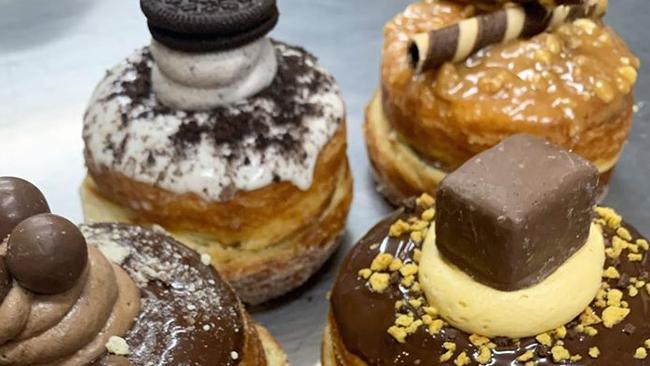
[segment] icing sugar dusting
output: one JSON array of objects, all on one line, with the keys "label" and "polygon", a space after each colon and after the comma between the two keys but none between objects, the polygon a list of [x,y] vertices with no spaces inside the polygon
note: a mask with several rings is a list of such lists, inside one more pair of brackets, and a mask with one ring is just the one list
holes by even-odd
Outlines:
[{"label": "icing sugar dusting", "polygon": [[270,86],[251,98],[206,112],[171,110],[158,103],[151,89],[150,73],[153,60],[147,48],[137,51],[123,63],[110,70],[95,91],[84,119],[84,135],[87,164],[97,170],[110,169],[140,182],[150,184],[179,194],[194,193],[208,201],[227,201],[237,190],[255,190],[273,182],[286,181],[306,191],[311,185],[318,154],[338,129],[344,119],[345,107],[333,77],[318,65],[315,58],[302,49],[274,42],[278,59],[278,73]]}]

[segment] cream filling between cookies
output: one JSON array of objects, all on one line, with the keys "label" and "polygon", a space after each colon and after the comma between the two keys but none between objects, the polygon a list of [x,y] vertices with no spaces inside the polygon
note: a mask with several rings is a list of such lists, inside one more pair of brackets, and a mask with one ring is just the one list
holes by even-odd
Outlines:
[{"label": "cream filling between cookies", "polygon": [[533,336],[554,329],[567,323],[580,314],[594,299],[600,287],[605,255],[604,239],[600,228],[592,224],[589,237],[586,244],[545,280],[531,287],[516,291],[506,292],[483,285],[443,258],[436,245],[435,228],[431,228],[423,245],[422,255],[419,268],[419,280],[428,302],[438,310],[442,318],[454,326],[466,332],[491,337],[502,337],[519,338]]},{"label": "cream filling between cookies", "polygon": [[187,110],[207,110],[232,103],[253,96],[271,84],[277,72],[278,65],[276,52],[269,38],[262,38],[249,44],[233,50],[201,53],[187,53],[171,49],[155,41],[151,42],[151,50],[155,63],[152,69],[152,87],[157,99],[162,103],[173,108]]}]

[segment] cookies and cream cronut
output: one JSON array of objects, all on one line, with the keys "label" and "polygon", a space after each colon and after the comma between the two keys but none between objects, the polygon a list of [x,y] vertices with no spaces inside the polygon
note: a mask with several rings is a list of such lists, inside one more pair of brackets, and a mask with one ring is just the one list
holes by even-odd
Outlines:
[{"label": "cookies and cream cronut", "polygon": [[231,287],[223,281],[208,261],[170,237],[160,229],[150,230],[131,225],[105,223],[76,226],[64,218],[48,213],[47,203],[38,189],[24,180],[0,176],[0,217],[11,217],[20,222],[13,227],[8,235],[0,238],[0,365],[97,366],[122,365],[200,365],[285,366],[287,362],[283,351],[266,330],[252,322]]},{"label": "cookies and cream cronut", "polygon": [[[538,34],[525,34],[540,31],[556,22],[553,11],[539,10],[536,1],[521,1],[526,18],[511,19],[504,16],[517,11],[499,1],[472,1],[423,0],[410,5],[385,25],[381,73],[381,86],[366,109],[365,136],[370,159],[381,191],[394,203],[422,192],[433,192],[445,175],[457,168],[474,155],[517,133],[528,133],[542,137],[573,151],[593,162],[601,174],[600,182],[604,190],[631,128],[633,113],[633,88],[637,79],[639,60],[632,54],[623,40],[601,19],[594,17],[603,12],[586,10],[580,15],[592,17],[568,21],[575,16],[567,13],[564,22]],[[413,67],[412,48],[418,35],[448,29],[434,38],[444,39],[449,47],[438,50],[451,58],[460,53],[472,55],[454,63],[447,62],[436,68],[421,71]],[[591,1],[567,2],[569,7],[600,2]]]},{"label": "cookies and cream cronut", "polygon": [[609,208],[595,207],[597,169],[581,157],[532,136],[515,136],[474,157],[444,180],[435,198],[425,194],[376,226],[354,247],[343,264],[332,290],[330,315],[324,337],[322,361],[324,366],[391,365],[395,364],[433,366],[444,365],[542,366],[551,365],[645,365],[650,346],[650,327],[645,320],[649,315],[646,304],[650,297],[648,270],[648,242]]},{"label": "cookies and cream cronut", "polygon": [[[212,257],[214,264],[238,292],[245,302],[258,303],[280,295],[300,285],[316,271],[336,247],[344,227],[352,196],[352,180],[346,155],[345,106],[333,77],[319,65],[316,58],[303,49],[260,36],[242,45],[233,46],[220,36],[214,39],[218,43],[200,42],[201,50],[185,51],[176,42],[194,42],[181,34],[171,41],[153,32],[155,40],[109,71],[94,93],[84,118],[85,156],[89,174],[81,189],[85,215],[88,221],[115,221],[162,226],[179,240]],[[205,27],[216,34],[232,24],[220,24],[229,12],[217,2],[205,2],[183,17],[184,27],[174,23],[169,11],[186,11],[165,3],[159,9],[146,0],[143,4],[150,21],[155,17],[157,28],[197,32]],[[261,11],[254,6],[267,7],[269,1],[256,3],[241,2],[240,12]],[[212,33],[202,34],[197,40],[213,37]]]}]

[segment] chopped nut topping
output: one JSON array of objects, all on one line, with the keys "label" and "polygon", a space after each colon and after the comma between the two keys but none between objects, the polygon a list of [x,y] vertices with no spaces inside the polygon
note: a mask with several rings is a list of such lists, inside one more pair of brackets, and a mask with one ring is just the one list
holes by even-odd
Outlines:
[{"label": "chopped nut topping", "polygon": [[598,347],[591,347],[588,352],[589,356],[594,359],[599,357],[600,355],[600,351]]},{"label": "chopped nut topping", "polygon": [[386,290],[389,284],[390,279],[390,275],[385,273],[373,273],[370,278],[369,281],[371,288],[374,292],[381,293]]},{"label": "chopped nut topping", "polygon": [[393,256],[391,254],[385,253],[379,253],[373,260],[371,264],[370,269],[373,271],[385,271],[389,267],[393,260]]},{"label": "chopped nut topping", "polygon": [[552,347],[551,351],[554,362],[558,362],[570,359],[571,355],[567,349],[560,345],[557,345]]},{"label": "chopped nut topping", "polygon": [[543,333],[537,336],[536,335],[536,340],[541,344],[547,346],[551,346],[552,344],[552,340],[549,334],[547,333]]},{"label": "chopped nut topping", "polygon": [[490,348],[484,345],[479,347],[479,353],[476,359],[480,364],[486,364],[491,360],[492,356],[492,352]]},{"label": "chopped nut topping", "polygon": [[643,260],[643,256],[644,255],[640,254],[631,253],[627,255],[629,261],[632,262],[639,262]]},{"label": "chopped nut topping", "polygon": [[479,347],[480,346],[488,344],[490,341],[490,339],[481,335],[473,334],[469,336],[469,338],[470,342],[475,346]]},{"label": "chopped nut topping", "polygon": [[647,352],[647,351],[644,347],[640,347],[638,348],[637,348],[633,357],[636,359],[646,359],[648,355]]},{"label": "chopped nut topping", "polygon": [[399,270],[402,275],[402,276],[406,277],[414,275],[418,272],[418,266],[415,264],[411,263],[403,266]]},{"label": "chopped nut topping", "polygon": [[454,363],[457,366],[463,366],[468,365],[471,363],[471,359],[469,357],[466,352],[462,351],[459,355],[455,360]]},{"label": "chopped nut topping", "polygon": [[433,205],[435,201],[433,197],[428,194],[425,193],[416,199],[416,204],[421,207],[423,208],[427,208]]},{"label": "chopped nut topping", "polygon": [[612,266],[609,266],[603,273],[603,277],[609,279],[616,279],[620,278],[620,274],[616,268]]},{"label": "chopped nut topping", "polygon": [[527,351],[521,355],[517,357],[517,361],[523,362],[530,361],[534,356],[534,352],[529,350],[530,351]]},{"label": "chopped nut topping", "polygon": [[115,355],[122,356],[129,355],[130,351],[129,347],[125,339],[117,336],[111,336],[105,346],[108,352]]},{"label": "chopped nut topping", "polygon": [[602,315],[603,323],[606,328],[612,328],[613,326],[618,324],[624,320],[630,312],[631,310],[615,306],[610,306],[604,310]]},{"label": "chopped nut topping", "polygon": [[432,334],[438,334],[442,329],[445,325],[444,321],[440,319],[436,319],[432,321],[432,322],[429,326],[429,332]]},{"label": "chopped nut topping", "polygon": [[402,266],[402,260],[398,258],[394,258],[390,264],[389,266],[389,270],[393,272],[396,271],[398,271]]},{"label": "chopped nut topping", "polygon": [[406,330],[403,328],[396,326],[392,326],[388,329],[388,333],[396,340],[400,343],[405,343],[405,339],[407,335]]},{"label": "chopped nut topping", "polygon": [[595,210],[598,215],[603,219],[604,219],[608,227],[615,230],[621,226],[622,221],[622,217],[614,210],[610,208],[606,207],[596,207]]},{"label": "chopped nut topping", "polygon": [[422,220],[429,221],[429,222],[433,220],[435,216],[435,209],[431,208],[424,211],[421,216]]},{"label": "chopped nut topping", "polygon": [[367,280],[372,275],[372,271],[368,268],[365,268],[358,271],[358,276],[362,278]]},{"label": "chopped nut topping", "polygon": [[398,237],[409,230],[409,224],[400,219],[392,225],[391,226],[389,230],[389,236],[394,237]]}]

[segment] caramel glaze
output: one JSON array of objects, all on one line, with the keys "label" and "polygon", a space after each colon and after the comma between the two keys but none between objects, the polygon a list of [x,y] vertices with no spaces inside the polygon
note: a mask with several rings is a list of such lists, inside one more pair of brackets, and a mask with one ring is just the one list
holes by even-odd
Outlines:
[{"label": "caramel glaze", "polygon": [[[246,340],[245,329],[246,320],[240,303],[232,289],[220,277],[212,266],[203,264],[198,254],[162,233],[124,224],[97,224],[80,227],[90,245],[96,245],[104,251],[113,251],[117,248],[127,256],[119,264],[134,280],[141,291],[142,301],[140,314],[133,327],[124,338],[130,346],[128,360],[133,365],[153,365],[157,366],[172,365],[216,365],[233,366],[239,364]],[[105,365],[126,364],[124,359],[105,355],[92,365]]]},{"label": "caramel glaze", "polygon": [[[453,365],[453,360],[461,351],[466,350],[470,356],[477,353],[477,348],[470,343],[469,334],[447,326],[437,335],[428,334],[426,327],[420,327],[415,334],[408,336],[404,344],[400,344],[387,333],[387,329],[395,322],[395,301],[413,298],[410,290],[401,286],[397,278],[384,293],[374,293],[369,290],[364,279],[358,277],[357,273],[360,269],[368,267],[376,255],[381,252],[389,253],[405,262],[412,261],[412,255],[416,245],[405,235],[398,238],[388,237],[389,226],[399,218],[405,219],[412,215],[402,210],[377,225],[354,247],[345,260],[334,286],[331,297],[332,311],[337,334],[347,350],[361,359],[369,365]],[[643,288],[636,297],[624,296],[632,311],[624,321],[610,329],[605,329],[602,323],[595,326],[600,334],[591,337],[573,332],[573,327],[579,323],[576,319],[567,325],[568,332],[564,341],[565,347],[573,354],[582,354],[582,360],[571,363],[567,362],[558,364],[611,366],[618,365],[633,366],[650,365],[650,360],[638,360],[633,358],[636,348],[641,347],[646,339],[650,338],[650,296]],[[550,349],[540,344],[533,338],[523,338],[518,346],[508,338],[492,339],[497,345],[489,365],[522,365],[516,358],[528,350],[533,350],[538,366],[555,365],[550,354]],[[615,261],[609,258],[604,266],[616,265],[623,278],[635,277],[647,280],[650,262],[646,254],[642,262],[630,263],[624,255]],[[443,343],[449,341],[454,342],[458,345],[454,358],[447,362],[438,362],[439,358],[444,352]],[[602,354],[596,360],[588,356],[589,347],[598,346]],[[626,280],[609,280],[610,286],[622,289],[625,294]],[[606,245],[610,246],[614,232],[605,229]],[[634,239],[641,238],[637,231],[626,225]],[[375,243],[380,243],[379,248],[370,248]],[[469,365],[479,365],[475,360]],[[413,313],[420,312],[412,308]]]},{"label": "caramel glaze", "polygon": [[387,23],[384,31],[385,39],[382,62],[382,84],[383,108],[390,123],[409,144],[420,153],[442,163],[452,170],[477,153],[494,145],[507,136],[523,132],[541,136],[572,150],[601,166],[609,166],[617,159],[631,126],[633,87],[636,81],[639,62],[615,31],[601,21],[583,21],[564,25],[552,32],[484,48],[463,62],[443,64],[439,69],[415,75],[409,63],[407,50],[410,38],[414,34],[440,28],[473,15],[473,8],[448,0],[423,0],[415,3]]}]

